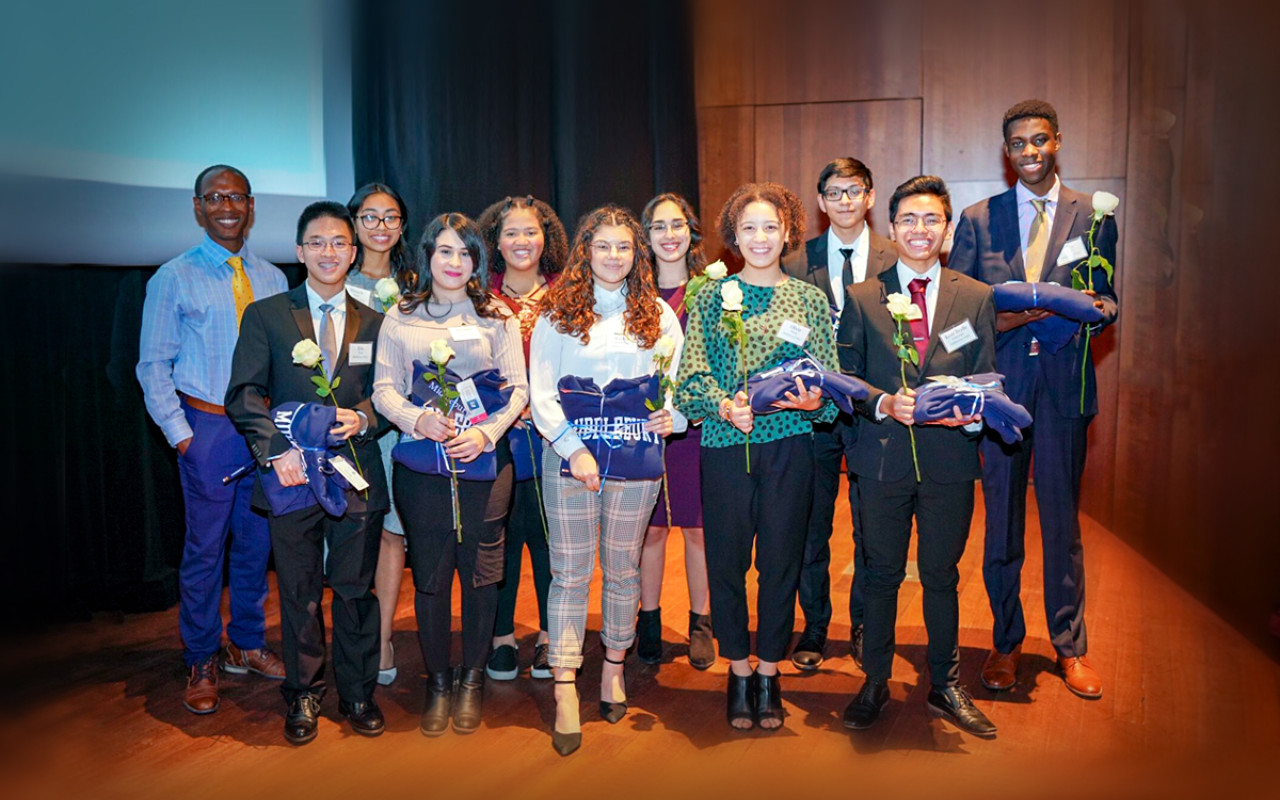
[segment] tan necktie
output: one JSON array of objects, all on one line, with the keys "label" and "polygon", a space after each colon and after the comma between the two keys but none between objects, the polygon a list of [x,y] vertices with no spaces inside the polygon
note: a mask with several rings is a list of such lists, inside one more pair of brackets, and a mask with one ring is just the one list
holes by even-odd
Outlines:
[{"label": "tan necktie", "polygon": [[1027,282],[1039,282],[1048,245],[1049,233],[1049,221],[1046,209],[1047,198],[1037,198],[1030,201],[1036,208],[1036,216],[1033,220],[1030,229],[1027,248],[1024,257],[1024,266]]},{"label": "tan necktie", "polygon": [[331,381],[333,376],[338,352],[332,312],[335,308],[332,304],[325,303],[320,306],[323,316],[321,322],[320,342],[324,361],[324,371]]},{"label": "tan necktie", "polygon": [[228,257],[227,262],[233,269],[232,288],[236,308],[237,324],[238,328],[244,312],[248,305],[253,302],[254,298],[252,287],[244,269],[242,257],[237,256]]}]

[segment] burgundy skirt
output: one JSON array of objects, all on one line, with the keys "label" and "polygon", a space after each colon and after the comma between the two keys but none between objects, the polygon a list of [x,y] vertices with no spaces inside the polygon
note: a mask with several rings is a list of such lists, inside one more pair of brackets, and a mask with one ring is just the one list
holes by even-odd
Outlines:
[{"label": "burgundy skirt", "polygon": [[665,497],[661,492],[649,525],[657,527],[690,527],[701,528],[703,524],[700,482],[701,427],[690,425],[686,432],[668,437],[665,452],[666,471],[669,488],[672,520],[668,522]]}]

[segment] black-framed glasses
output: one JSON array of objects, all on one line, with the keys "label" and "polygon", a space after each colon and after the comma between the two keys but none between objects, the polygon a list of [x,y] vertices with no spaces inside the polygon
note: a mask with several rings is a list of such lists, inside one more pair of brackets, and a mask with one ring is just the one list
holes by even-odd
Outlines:
[{"label": "black-framed glasses", "polygon": [[236,206],[242,206],[247,202],[251,195],[243,193],[233,193],[225,194],[224,193],[213,193],[201,195],[200,198],[206,205],[213,206],[221,205],[224,201]]},{"label": "black-framed glasses", "polygon": [[402,226],[403,219],[399,214],[389,213],[381,217],[375,213],[368,212],[359,216],[359,220],[363,228],[367,230],[374,230],[378,227],[380,223],[388,230],[397,230]]},{"label": "black-framed glasses", "polygon": [[826,189],[823,193],[824,199],[829,202],[839,202],[842,196],[847,195],[850,201],[855,202],[862,198],[868,191],[862,186],[855,185],[843,188],[831,187]]}]

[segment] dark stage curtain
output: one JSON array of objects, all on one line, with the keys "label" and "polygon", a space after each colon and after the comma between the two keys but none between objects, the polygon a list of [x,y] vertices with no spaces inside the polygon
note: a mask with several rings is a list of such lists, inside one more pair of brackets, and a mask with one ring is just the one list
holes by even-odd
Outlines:
[{"label": "dark stage curtain", "polygon": [[353,127],[356,182],[383,181],[398,189],[409,204],[415,236],[429,217],[448,210],[477,215],[487,204],[508,195],[533,194],[555,206],[571,236],[578,216],[607,201],[639,211],[651,196],[664,190],[682,193],[698,207],[697,142],[690,18],[686,0],[670,0],[628,5],[562,1],[543,3],[487,3],[481,2],[383,3],[356,23],[353,76]]},{"label": "dark stage curtain", "polygon": [[[6,307],[0,332],[10,376],[22,376],[0,391],[2,415],[14,438],[0,477],[6,497],[4,535],[0,539],[0,631],[36,631],[50,623],[83,619],[95,611],[137,612],[163,609],[177,602],[177,570],[182,552],[185,523],[175,453],[147,415],[135,375],[145,286],[156,267],[134,268],[42,265],[29,267],[0,267]],[[297,264],[284,268],[293,286],[302,280]]]}]

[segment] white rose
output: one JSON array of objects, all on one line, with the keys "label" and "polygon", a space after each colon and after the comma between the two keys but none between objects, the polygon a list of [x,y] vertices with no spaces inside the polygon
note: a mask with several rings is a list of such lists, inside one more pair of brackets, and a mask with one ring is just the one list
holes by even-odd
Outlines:
[{"label": "white rose", "polygon": [[385,305],[398,301],[400,293],[398,284],[393,278],[385,277],[377,281],[374,287],[374,293],[378,300]]},{"label": "white rose", "polygon": [[709,279],[716,280],[724,279],[727,275],[727,267],[720,259],[706,266],[704,273]]},{"label": "white rose", "polygon": [[308,338],[300,341],[295,345],[292,351],[292,359],[295,364],[299,364],[309,368],[314,368],[322,359],[322,350],[314,341]]},{"label": "white rose", "polygon": [[887,296],[887,306],[890,313],[894,318],[901,319],[910,319],[911,312],[913,308],[918,316],[919,310],[910,299],[908,295],[901,293],[892,293]]},{"label": "white rose", "polygon": [[725,283],[721,289],[722,305],[723,311],[734,312],[740,312],[742,309],[742,305],[744,297],[742,289],[738,281]]},{"label": "white rose", "polygon": [[1104,216],[1113,215],[1119,204],[1120,200],[1117,196],[1105,191],[1097,191],[1092,195],[1093,216],[1100,221]]},{"label": "white rose", "polygon": [[675,344],[673,339],[669,336],[663,335],[657,341],[653,349],[653,353],[656,358],[668,359],[673,356]]},{"label": "white rose", "polygon": [[444,365],[455,355],[455,351],[451,348],[447,341],[443,339],[437,339],[431,342],[430,353],[431,360],[438,365]]}]

